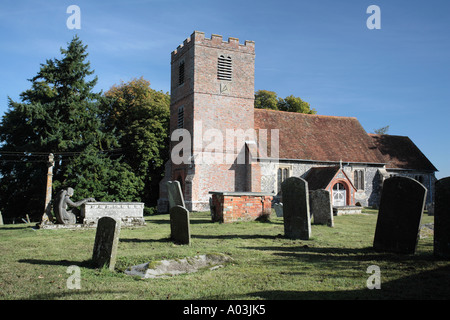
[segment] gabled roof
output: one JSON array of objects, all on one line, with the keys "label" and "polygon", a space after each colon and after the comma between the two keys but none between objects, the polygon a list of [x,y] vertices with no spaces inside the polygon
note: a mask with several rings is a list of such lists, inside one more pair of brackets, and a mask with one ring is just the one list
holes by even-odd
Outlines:
[{"label": "gabled roof", "polygon": [[[375,145],[373,140],[365,131],[356,118],[350,117],[344,117],[315,115],[260,109],[254,109],[254,121],[256,130],[267,129],[270,134],[270,129],[279,129],[279,159],[296,159],[300,160],[342,162],[375,163],[384,164],[385,160]],[[270,142],[270,135],[268,134],[268,141]],[[270,143],[268,144],[268,150],[270,150]]]},{"label": "gabled roof", "polygon": [[308,183],[309,190],[326,189],[326,188],[330,182],[334,177],[339,170],[339,166],[333,166],[329,167],[317,167],[311,168],[305,178]]},{"label": "gabled roof", "polygon": [[437,171],[437,169],[411,140],[408,136],[387,135],[369,134],[380,151],[386,163],[386,169],[410,169],[422,171]]},{"label": "gabled roof", "polygon": [[344,171],[338,166],[332,166],[330,167],[314,167],[309,170],[305,178],[308,183],[309,190],[326,189],[329,185],[332,180],[338,175],[342,179],[346,180],[351,187],[356,190],[352,182]]}]

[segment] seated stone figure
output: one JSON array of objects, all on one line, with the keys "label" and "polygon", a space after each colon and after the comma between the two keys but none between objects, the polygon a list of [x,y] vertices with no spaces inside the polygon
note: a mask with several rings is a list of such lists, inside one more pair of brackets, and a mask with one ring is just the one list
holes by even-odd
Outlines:
[{"label": "seated stone figure", "polygon": [[87,202],[92,202],[97,201],[93,198],[89,198],[74,202],[70,198],[74,192],[73,188],[68,187],[67,190],[63,190],[59,191],[55,199],[54,204],[54,209],[57,221],[60,224],[77,224],[77,217],[80,223],[83,218],[80,213],[80,211],[76,208],[71,209],[73,210],[68,210],[68,205],[72,207],[78,207]]}]

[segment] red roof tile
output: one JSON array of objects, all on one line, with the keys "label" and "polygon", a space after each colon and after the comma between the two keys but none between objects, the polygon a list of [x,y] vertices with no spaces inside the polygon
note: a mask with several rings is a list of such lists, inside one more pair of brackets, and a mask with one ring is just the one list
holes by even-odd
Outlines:
[{"label": "red roof tile", "polygon": [[379,149],[386,163],[386,168],[407,169],[411,169],[423,171],[437,171],[436,167],[434,166],[420,150],[407,136],[385,135],[369,134]]},{"label": "red roof tile", "polygon": [[305,178],[308,183],[309,190],[326,189],[326,188],[330,182],[334,177],[339,170],[339,166],[333,166],[329,167],[317,167],[311,168]]},{"label": "red roof tile", "polygon": [[[356,118],[350,117],[344,117],[315,115],[260,109],[255,109],[254,114],[255,130],[267,129],[269,133],[271,129],[279,129],[279,159],[296,159],[318,161],[349,162],[372,163],[385,163],[384,158],[378,150],[372,139],[365,131]],[[268,139],[270,142],[270,134]]]}]

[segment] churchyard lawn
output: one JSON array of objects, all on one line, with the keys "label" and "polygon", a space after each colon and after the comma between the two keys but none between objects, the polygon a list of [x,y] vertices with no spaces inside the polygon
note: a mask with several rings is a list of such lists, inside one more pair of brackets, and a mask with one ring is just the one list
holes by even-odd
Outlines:
[{"label": "churchyard lawn", "polygon": [[[146,227],[123,228],[120,233],[115,271],[92,267],[91,262],[96,229],[60,230],[32,230],[33,224],[0,225],[0,299],[159,299],[207,299],[251,299],[450,299],[450,261],[438,260],[433,257],[433,236],[429,233],[419,240],[416,255],[384,253],[377,253],[372,248],[377,216],[377,210],[364,210],[365,214],[334,217],[334,228],[321,225],[312,225],[310,240],[291,240],[284,237],[283,220],[273,213],[269,222],[239,222],[230,224],[212,223],[209,212],[190,214],[191,245],[176,245],[169,238],[170,233],[169,214],[146,216]],[[210,253],[223,253],[232,257],[233,261],[221,268],[159,279],[143,279],[125,274],[124,270],[134,265],[168,259],[177,259]],[[368,289],[367,280],[375,274],[366,272],[371,265],[379,266],[381,289]],[[79,267],[79,284],[74,286],[74,281],[73,265]],[[422,224],[433,222],[433,217],[425,214],[422,219]]]}]

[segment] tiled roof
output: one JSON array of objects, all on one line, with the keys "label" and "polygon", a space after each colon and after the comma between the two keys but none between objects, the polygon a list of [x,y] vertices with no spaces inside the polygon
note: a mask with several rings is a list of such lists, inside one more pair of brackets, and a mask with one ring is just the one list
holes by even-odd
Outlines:
[{"label": "tiled roof", "polygon": [[385,135],[369,134],[379,149],[386,163],[386,168],[405,169],[411,169],[423,171],[437,171],[436,167],[434,166],[420,150],[407,136]]},{"label": "tiled roof", "polygon": [[317,167],[311,168],[305,178],[308,183],[309,190],[325,189],[336,174],[339,170],[339,166],[333,166],[329,167]]},{"label": "tiled roof", "polygon": [[[384,164],[385,160],[375,145],[373,140],[365,131],[356,118],[331,116],[313,115],[289,112],[277,111],[262,109],[254,109],[254,121],[256,130],[263,129],[267,129],[269,133],[271,129],[279,129],[279,159],[297,159],[301,160],[343,162],[377,163]],[[270,150],[270,143],[268,143],[268,150]],[[270,142],[270,134],[268,139]]]}]

